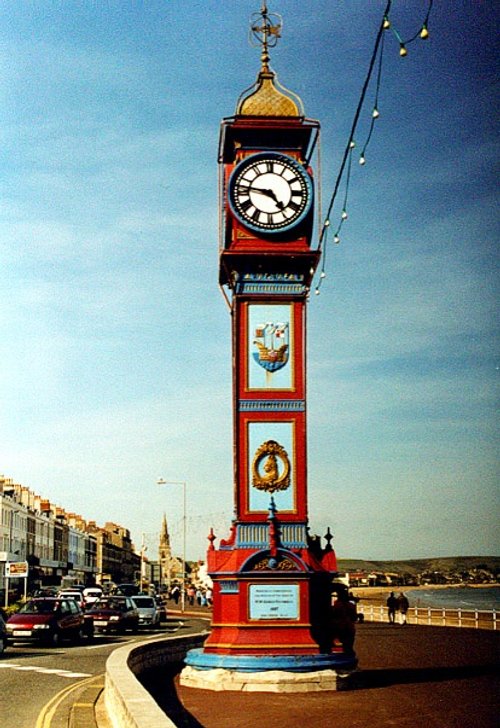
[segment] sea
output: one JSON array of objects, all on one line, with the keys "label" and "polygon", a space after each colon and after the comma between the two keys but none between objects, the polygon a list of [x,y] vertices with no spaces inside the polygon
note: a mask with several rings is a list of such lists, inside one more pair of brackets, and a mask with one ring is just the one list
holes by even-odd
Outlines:
[{"label": "sea", "polygon": [[448,587],[436,589],[419,589],[409,590],[406,594],[410,602],[410,606],[455,609],[489,611],[495,610],[500,611],[500,587],[494,586],[490,587]]}]

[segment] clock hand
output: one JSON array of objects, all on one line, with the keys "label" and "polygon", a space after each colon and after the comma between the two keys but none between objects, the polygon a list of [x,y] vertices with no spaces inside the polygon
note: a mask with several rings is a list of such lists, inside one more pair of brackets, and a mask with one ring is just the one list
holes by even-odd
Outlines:
[{"label": "clock hand", "polygon": [[256,192],[264,195],[271,198],[279,209],[283,209],[284,204],[277,199],[276,195],[272,189],[267,189],[254,187],[250,187],[250,192]]}]

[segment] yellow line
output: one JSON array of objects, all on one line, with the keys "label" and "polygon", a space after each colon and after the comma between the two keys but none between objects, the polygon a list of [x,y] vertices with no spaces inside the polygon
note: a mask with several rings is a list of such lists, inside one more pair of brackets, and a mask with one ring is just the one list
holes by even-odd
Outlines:
[{"label": "yellow line", "polygon": [[104,676],[104,672],[103,674],[95,675],[66,687],[54,696],[51,699],[41,710],[37,720],[35,728],[50,728],[52,720],[57,709],[64,700],[67,697],[74,691],[98,679],[102,679]]}]

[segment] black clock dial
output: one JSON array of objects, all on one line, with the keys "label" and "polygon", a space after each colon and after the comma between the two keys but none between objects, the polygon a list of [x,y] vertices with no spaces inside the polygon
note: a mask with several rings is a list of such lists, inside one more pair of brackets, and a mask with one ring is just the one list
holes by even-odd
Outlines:
[{"label": "black clock dial", "polygon": [[309,175],[302,165],[292,158],[278,153],[267,152],[253,155],[243,160],[234,170],[229,182],[228,196],[231,208],[236,217],[248,227],[256,231],[279,232],[286,231],[299,223],[309,211],[312,203],[312,183]]}]

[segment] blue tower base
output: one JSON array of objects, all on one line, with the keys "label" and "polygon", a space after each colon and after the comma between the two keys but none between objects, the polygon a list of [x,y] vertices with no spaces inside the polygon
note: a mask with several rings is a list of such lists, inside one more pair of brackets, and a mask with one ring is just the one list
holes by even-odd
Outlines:
[{"label": "blue tower base", "polygon": [[301,673],[312,672],[322,670],[333,670],[340,673],[349,673],[356,669],[358,661],[355,653],[340,653],[305,655],[240,655],[216,654],[204,652],[202,648],[189,650],[185,658],[185,664],[197,670],[211,670],[219,668],[237,672],[252,672],[279,671]]}]

